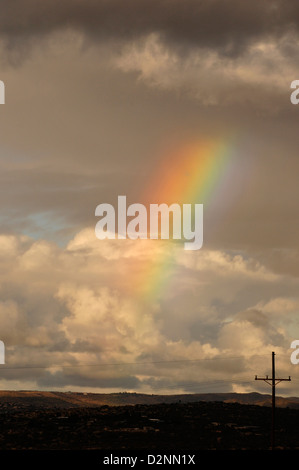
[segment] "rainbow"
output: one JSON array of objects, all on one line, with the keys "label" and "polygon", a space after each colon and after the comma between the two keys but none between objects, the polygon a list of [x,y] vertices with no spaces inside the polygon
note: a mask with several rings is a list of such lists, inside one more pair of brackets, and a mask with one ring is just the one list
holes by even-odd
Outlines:
[{"label": "rainbow", "polygon": [[150,203],[165,203],[170,204],[174,202],[181,203],[203,203],[207,202],[220,179],[228,163],[231,153],[231,149],[227,142],[201,142],[186,145],[182,148],[165,156],[159,168],[155,169],[155,173],[148,185],[146,190],[145,199]]},{"label": "rainbow", "polygon": [[[231,187],[231,180],[233,164],[233,158],[236,152],[233,139],[220,140],[207,140],[185,145],[167,153],[161,158],[159,166],[155,168],[155,172],[149,179],[141,198],[147,205],[154,203],[158,204],[165,203],[169,205],[173,203],[184,204],[204,204],[204,213]],[[153,240],[143,240],[144,247],[148,250],[147,256],[138,261],[138,267],[134,266],[134,275],[131,283],[135,296],[152,302],[158,299],[161,293],[166,294],[176,273],[177,259],[180,252],[177,241]],[[187,255],[194,256],[194,252]]]}]

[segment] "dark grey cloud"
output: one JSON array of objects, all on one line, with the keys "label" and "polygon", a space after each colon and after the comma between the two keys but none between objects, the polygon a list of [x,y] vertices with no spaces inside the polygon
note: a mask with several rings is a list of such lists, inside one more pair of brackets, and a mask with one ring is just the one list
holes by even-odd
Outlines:
[{"label": "dark grey cloud", "polygon": [[288,31],[298,29],[299,3],[292,0],[284,1],[280,0],[274,1],[265,0],[252,2],[241,2],[237,0],[229,0],[225,2],[221,0],[125,0],[89,0],[85,1],[79,0],[46,0],[41,3],[37,0],[14,0],[1,5],[0,33],[7,41],[7,45],[24,44],[24,40],[67,28],[81,30],[94,38],[108,38],[129,39],[153,32],[161,33],[165,40],[182,45],[186,44],[219,49],[224,53],[231,54],[239,53],[251,42],[265,35],[269,36],[281,37]]},{"label": "dark grey cloud", "polygon": [[80,370],[75,372],[68,372],[66,368],[65,371],[60,371],[53,373],[47,370],[39,378],[37,382],[39,387],[51,387],[72,386],[83,386],[107,388],[131,389],[130,388],[138,389],[140,385],[140,381],[137,377],[129,375],[128,376],[106,377],[96,377],[84,376],[84,374],[80,375]]}]

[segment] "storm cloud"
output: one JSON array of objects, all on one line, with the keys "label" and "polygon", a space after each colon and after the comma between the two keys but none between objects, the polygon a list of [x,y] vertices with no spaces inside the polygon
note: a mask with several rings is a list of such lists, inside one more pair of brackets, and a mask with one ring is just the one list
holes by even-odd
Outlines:
[{"label": "storm cloud", "polygon": [[231,55],[240,54],[248,45],[265,37],[274,37],[278,39],[291,30],[298,34],[299,7],[296,1],[275,1],[265,0],[248,3],[235,0],[221,1],[187,0],[183,2],[178,0],[129,0],[125,2],[119,0],[105,1],[88,0],[83,2],[82,0],[45,1],[41,4],[38,0],[14,0],[3,5],[1,9],[0,33],[11,45],[17,40],[33,38],[67,28],[72,28],[83,31],[88,37],[95,39],[115,38],[121,40],[134,39],[154,32],[161,34],[166,42],[174,43],[180,47],[187,45],[199,47],[215,48],[225,54]]},{"label": "storm cloud", "polygon": [[[1,80],[5,82],[6,102],[1,108],[0,173],[0,339],[5,342],[7,365],[2,370],[2,388],[49,388],[93,390],[136,389],[146,391],[216,390],[252,391],[254,374],[268,373],[271,351],[275,350],[282,375],[296,374],[296,365],[291,372],[289,343],[298,336],[299,220],[298,108],[290,103],[290,83],[298,77],[299,6],[297,1],[143,0],[44,0],[13,0],[0,4],[0,46]],[[228,154],[218,185],[204,175],[212,190],[204,208],[204,248],[190,255],[166,244],[111,240],[100,241],[95,238],[95,208],[99,203],[116,203],[118,195],[127,195],[128,203],[141,202],[145,191],[155,203],[157,181],[167,182],[175,160],[167,160],[166,149],[214,140],[221,141]],[[163,259],[170,257],[169,270],[163,271]],[[178,176],[193,177],[187,170]]]}]

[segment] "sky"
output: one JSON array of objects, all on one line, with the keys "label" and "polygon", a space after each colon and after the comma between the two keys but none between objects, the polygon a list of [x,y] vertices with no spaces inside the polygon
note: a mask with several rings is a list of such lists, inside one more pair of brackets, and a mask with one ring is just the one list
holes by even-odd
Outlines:
[{"label": "sky", "polygon": [[[291,363],[291,343],[299,338],[299,174],[298,139],[299,107],[291,103],[291,81],[298,79],[299,7],[297,0],[262,0],[247,2],[232,0],[43,0],[13,0],[0,4],[0,79],[5,83],[5,104],[0,106],[0,339],[5,343],[5,364],[1,365],[0,389],[112,392],[132,391],[140,393],[272,392],[268,385],[253,378],[271,373],[271,352],[276,353],[276,375],[293,380],[280,383],[276,394],[299,396],[299,365]],[[203,248],[189,252],[172,240],[97,239],[95,208],[105,202],[116,207],[119,195],[126,195],[128,204],[184,203],[203,204]]]}]

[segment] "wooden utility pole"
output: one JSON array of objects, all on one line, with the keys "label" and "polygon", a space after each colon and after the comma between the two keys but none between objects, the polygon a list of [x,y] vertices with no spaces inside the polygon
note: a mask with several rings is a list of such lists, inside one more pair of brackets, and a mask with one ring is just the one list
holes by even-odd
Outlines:
[{"label": "wooden utility pole", "polygon": [[276,385],[282,381],[291,381],[291,377],[290,376],[286,379],[287,378],[276,378],[275,375],[275,352],[272,352],[272,377],[270,378],[269,379],[268,375],[265,377],[259,377],[255,376],[255,380],[262,380],[269,384],[272,388],[272,431],[271,435],[272,437],[271,442],[272,450],[274,450],[275,446],[275,389]]}]

